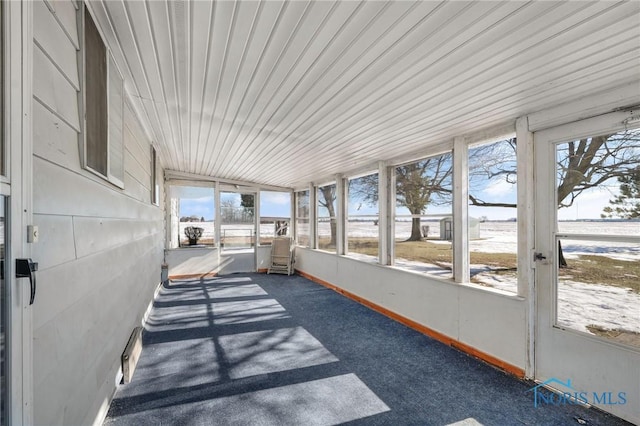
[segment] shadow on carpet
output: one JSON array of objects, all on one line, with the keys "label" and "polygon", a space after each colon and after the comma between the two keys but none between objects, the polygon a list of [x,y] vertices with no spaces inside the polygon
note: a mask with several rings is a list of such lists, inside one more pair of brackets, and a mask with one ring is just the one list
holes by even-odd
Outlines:
[{"label": "shadow on carpet", "polygon": [[131,383],[118,386],[104,425],[337,425],[624,425],[628,423],[600,411],[572,405],[534,407],[530,382],[519,380],[400,324],[332,291],[298,276],[278,276],[258,274],[243,274],[215,278],[174,281],[162,288],[147,323],[143,336],[143,350]]}]

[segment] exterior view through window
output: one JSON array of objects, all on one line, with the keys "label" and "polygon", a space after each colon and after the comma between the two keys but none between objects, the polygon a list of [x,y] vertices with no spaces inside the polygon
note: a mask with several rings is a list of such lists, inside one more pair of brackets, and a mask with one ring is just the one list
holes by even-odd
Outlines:
[{"label": "exterior view through window", "polygon": [[260,191],[260,245],[270,245],[274,237],[285,236],[290,237],[291,205],[291,193],[287,192],[265,191]]},{"label": "exterior view through window", "polygon": [[214,233],[215,235],[214,189],[210,187],[188,186],[172,186],[171,191],[171,201],[172,217],[178,218],[178,228],[171,231],[179,233],[177,235],[180,247],[193,247],[214,246],[215,242]]},{"label": "exterior view through window", "polygon": [[517,294],[517,175],[516,138],[474,146],[469,148],[469,226],[470,276],[471,282],[512,292]]},{"label": "exterior view through window", "polygon": [[310,204],[309,195],[309,191],[304,191],[296,192],[296,241],[299,246],[309,247],[309,242],[310,231],[309,224],[309,208]]},{"label": "exterior view through window", "polygon": [[336,215],[337,209],[336,184],[329,185],[318,187],[317,192],[317,221],[318,249],[336,252],[337,227]]},{"label": "exterior view through window", "polygon": [[378,222],[378,172],[349,180],[348,193],[348,205],[347,242],[348,254],[352,255],[356,253],[369,258],[378,256],[379,235]]},{"label": "exterior view through window", "polygon": [[640,128],[564,142],[556,145],[556,198],[557,202],[556,239],[556,274],[557,278],[556,311],[556,322],[559,326],[598,336],[615,342],[640,348]]},{"label": "exterior view through window", "polygon": [[396,190],[395,233],[394,237],[396,266],[418,272],[422,272],[446,278],[452,278],[452,251],[453,229],[452,202],[452,182],[453,166],[451,153],[446,153],[395,168]]},{"label": "exterior view through window", "polygon": [[231,192],[223,192],[220,194],[221,234],[221,247],[226,250],[231,249],[244,249],[253,247],[255,244],[255,194]]}]

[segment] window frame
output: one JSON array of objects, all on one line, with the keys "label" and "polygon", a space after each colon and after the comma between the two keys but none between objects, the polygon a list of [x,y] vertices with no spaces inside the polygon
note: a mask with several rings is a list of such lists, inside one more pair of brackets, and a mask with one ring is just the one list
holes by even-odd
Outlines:
[{"label": "window frame", "polygon": [[5,70],[5,56],[7,49],[5,49],[5,43],[8,38],[5,33],[5,2],[0,1],[0,182],[8,182],[8,166],[7,159],[9,156],[8,147],[6,143],[5,114],[5,85],[6,87],[5,80],[6,75]]},{"label": "window frame", "polygon": [[379,198],[376,203],[377,214],[354,214],[350,214],[349,207],[351,203],[351,197],[350,182],[364,177],[376,175],[378,189],[380,186],[380,171],[377,167],[364,172],[345,176],[345,196],[346,200],[344,223],[344,255],[356,259],[381,264],[380,254],[381,234],[379,227],[376,238],[378,247],[378,255],[367,255],[349,249],[350,241],[356,238],[350,238],[350,216],[359,217],[370,218],[379,224],[381,215],[381,204]]},{"label": "window frame", "polygon": [[[82,168],[121,189],[125,188],[124,181],[125,176],[124,157],[125,153],[124,142],[124,116],[125,100],[124,77],[116,62],[111,50],[105,41],[106,38],[97,24],[92,12],[85,1],[79,9],[81,27],[80,31],[81,83],[80,102],[82,114],[81,126],[82,130],[80,147]],[[106,127],[106,138],[104,149],[106,158],[105,173],[89,165],[88,156],[89,148],[88,144],[87,103],[87,87],[86,20],[89,17],[105,50],[105,65]],[[113,101],[111,91],[111,78],[115,74],[122,84],[120,92],[121,129],[120,130],[120,142],[113,141],[113,130],[110,124],[111,118]],[[121,152],[122,176],[115,176],[111,171],[112,151],[116,142],[121,146],[115,147]]]},{"label": "window frame", "polygon": [[[167,220],[167,231],[168,235],[167,246],[171,249],[193,249],[193,246],[183,245],[180,227],[182,213],[180,210],[180,200],[185,199],[189,199],[189,197],[174,197],[174,187],[211,189],[213,192],[213,216],[214,226],[213,237],[214,241],[210,244],[201,243],[198,248],[209,250],[219,248],[220,237],[217,231],[218,225],[217,223],[218,215],[216,207],[216,199],[219,197],[218,192],[219,188],[212,182],[184,180],[172,180],[167,182],[167,193],[165,202],[167,206],[166,214]],[[172,201],[177,199],[177,214],[174,221],[171,219],[173,215]],[[172,237],[176,237],[176,241],[172,241]]]},{"label": "window frame", "polygon": [[[273,238],[281,235],[276,234],[276,221],[263,222],[263,215],[262,210],[264,197],[264,193],[274,193],[291,195],[291,192],[270,190],[266,189],[258,189],[257,192],[259,201],[257,204],[259,214],[255,216],[258,218],[256,237],[258,243],[257,246],[265,246],[269,247],[273,244],[270,242],[262,242],[263,235],[261,225],[266,224],[274,224],[274,234],[272,238],[271,235],[263,237],[266,239]],[[278,219],[286,219],[286,224],[284,234],[283,236],[292,236],[292,232],[291,203],[291,197],[289,197],[289,217],[278,217]]]},{"label": "window frame", "polygon": [[[316,231],[315,236],[316,237],[315,248],[319,250],[331,253],[336,253],[338,244],[337,242],[338,238],[337,225],[338,227],[338,182],[331,182],[315,186],[316,197],[315,208],[316,209],[315,226]],[[328,219],[329,226],[331,226],[331,221],[335,222],[336,231],[335,240],[335,245],[333,248],[329,247],[320,248],[320,238],[319,233],[320,219]],[[320,205],[321,201],[320,195],[321,191],[321,188],[326,188],[334,187],[335,198],[332,202],[335,211],[333,216],[329,215],[325,216],[320,214],[322,208],[326,209],[328,214],[328,208]]]},{"label": "window frame", "polygon": [[[294,238],[296,245],[302,247],[311,247],[311,225],[310,221],[311,211],[311,193],[309,189],[304,189],[306,190],[295,191],[294,194],[295,227],[295,231]],[[307,244],[301,244],[299,240],[300,232],[300,221],[306,219],[309,227],[309,229],[306,235],[307,239]],[[308,212],[306,216],[301,216],[299,206],[299,199],[302,194],[306,194],[307,200],[307,204]]]},{"label": "window frame", "polygon": [[[467,183],[467,196],[476,195],[478,190],[471,182],[478,178],[472,178],[472,172],[471,159],[474,149],[513,141],[515,148],[510,160],[515,166],[515,175],[516,182],[512,183],[515,193],[515,206],[509,208],[515,209],[513,216],[508,219],[489,220],[490,222],[515,223],[515,264],[516,286],[512,289],[497,289],[490,285],[474,281],[470,274],[473,265],[477,265],[472,262],[472,253],[487,253],[480,251],[472,251],[471,226],[471,222],[472,216],[469,212],[473,206],[467,198],[467,240],[463,248],[466,252],[468,262],[465,263],[466,270],[464,271],[465,283],[484,289],[489,288],[514,295],[518,295],[519,282],[522,278],[519,272],[521,267],[519,254],[521,249],[521,235],[517,225],[520,220],[520,193],[524,181],[524,177],[521,171],[521,166],[522,148],[518,148],[518,140],[516,131],[499,137],[481,139],[468,142],[466,151]],[[496,274],[496,270],[483,271],[492,275]],[[502,254],[514,254],[509,252],[499,252]],[[520,144],[524,145],[525,141]],[[480,219],[480,217],[474,219]]]},{"label": "window frame", "polygon": [[160,207],[160,187],[158,177],[158,164],[157,151],[154,145],[152,143],[150,146],[151,168],[150,179],[151,179],[150,186],[150,198],[151,204]]},{"label": "window frame", "polygon": [[[454,247],[455,243],[452,232],[449,238],[444,238],[440,233],[441,220],[449,217],[452,228],[457,214],[454,206],[455,186],[454,182],[456,170],[454,146],[448,146],[444,149],[438,149],[407,161],[393,164],[390,172],[393,176],[392,192],[389,196],[393,201],[389,206],[393,206],[390,214],[393,219],[393,231],[389,243],[392,248],[391,253],[391,262],[397,269],[412,270],[404,262],[428,265],[434,265],[437,269],[433,271],[425,271],[417,272],[430,278],[454,283],[454,272],[456,261],[454,257]],[[431,160],[448,156],[451,164],[448,180],[451,187],[451,191],[449,203],[450,207],[447,212],[433,212],[433,207],[439,204],[430,201],[425,207],[431,206],[431,210],[427,209],[425,213],[417,214],[398,212],[399,208],[409,211],[407,206],[399,206],[398,201],[398,169]],[[450,260],[452,267],[450,272],[445,268],[429,262],[416,260],[408,260],[398,257],[398,244],[405,241],[398,241],[398,218],[406,220],[411,223],[410,236],[413,229],[413,220],[418,217],[421,222],[420,233],[424,226],[422,221],[426,219],[438,222],[439,241],[449,241],[451,246],[451,253]]]}]

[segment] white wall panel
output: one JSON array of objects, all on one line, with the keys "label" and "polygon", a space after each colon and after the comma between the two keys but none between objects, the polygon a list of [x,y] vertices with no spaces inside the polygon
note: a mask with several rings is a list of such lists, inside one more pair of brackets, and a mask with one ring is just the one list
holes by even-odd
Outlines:
[{"label": "white wall panel", "polygon": [[[64,264],[61,268],[81,269],[81,272],[67,271],[72,274],[83,274],[84,278],[76,276],[73,280],[77,288],[75,293],[67,293],[56,313],[47,321],[37,321],[41,326],[34,329],[34,364],[38,364],[40,373],[36,377],[36,424],[49,424],[62,413],[63,417],[58,424],[80,424],[92,399],[100,397],[96,393],[99,384],[106,379],[113,380],[107,376],[119,365],[119,356],[133,327],[138,324],[155,288],[159,281],[161,247],[155,244],[161,240],[161,235],[157,234],[71,264]],[[50,346],[39,346],[41,337],[51,334],[56,336],[55,342],[43,339]],[[51,399],[53,411],[45,411]],[[87,397],[82,407],[77,403]],[[62,288],[56,288],[57,292],[65,294]],[[62,283],[46,283],[42,285],[54,285]]]},{"label": "white wall panel", "polygon": [[33,125],[33,136],[34,154],[60,166],[77,172],[81,171],[79,160],[78,143],[78,132],[62,120],[48,109],[39,101],[34,99],[32,103]]},{"label": "white wall panel", "polygon": [[46,56],[40,48],[35,46],[33,50],[34,74],[34,81],[33,88],[34,96],[45,106],[64,120],[77,131],[80,129],[77,96],[77,91]]},{"label": "white wall panel", "polygon": [[297,248],[296,257],[296,269],[327,282],[453,339],[524,370],[526,357],[526,330],[525,301],[519,297],[502,295],[465,285],[434,279],[425,275],[365,262],[312,250]]},{"label": "white wall panel", "polygon": [[126,172],[124,181],[125,185],[124,193],[128,196],[141,201],[150,203],[151,201],[150,190],[148,186],[141,183],[128,172]]},{"label": "white wall panel", "polygon": [[465,285],[460,287],[459,296],[459,340],[469,345],[506,362],[524,369],[525,365],[527,347],[526,318],[526,302],[519,298],[497,294],[487,290]]},{"label": "white wall panel", "polygon": [[84,236],[76,240],[76,249],[78,258],[90,255],[125,244],[131,243],[137,240],[158,232],[157,224],[157,220],[127,219],[116,219],[85,217],[75,217],[73,221],[74,229],[73,227],[74,234]]},{"label": "white wall panel", "polygon": [[[71,171],[56,166],[36,157],[34,161],[35,168],[34,181],[34,190],[36,194],[34,201],[34,212],[43,214],[76,215],[99,217],[124,218],[146,217],[150,204],[141,202],[129,197],[123,197],[119,189],[115,189],[111,186],[82,177]],[[161,220],[161,211],[153,206],[157,219]],[[75,189],[71,192],[69,188]]]},{"label": "white wall panel", "polygon": [[[78,68],[76,64],[76,58],[77,52],[76,48],[54,16],[49,10],[43,1],[34,1],[34,39],[52,60],[62,71],[64,75],[73,85],[74,89],[79,90]],[[38,68],[34,65],[34,71],[38,73]],[[73,30],[77,35],[77,28]]]},{"label": "white wall panel", "polygon": [[39,271],[42,272],[50,268],[76,259],[76,251],[74,237],[73,217],[67,216],[43,215],[34,214],[34,225],[38,226],[40,231],[38,243],[33,245],[32,250],[32,257],[39,260]]},{"label": "white wall panel", "polygon": [[[150,182],[150,160],[137,158],[134,155],[137,147],[133,147],[133,152],[128,148],[133,144],[129,142],[127,148],[124,153],[124,160],[125,170],[138,182],[149,190]],[[145,166],[144,168],[140,161],[145,161]]]},{"label": "white wall panel", "polygon": [[138,162],[138,167],[142,173],[143,172],[149,173],[150,162],[149,145],[140,129],[133,126],[125,120],[125,126],[124,130],[125,146],[130,155]]},{"label": "white wall panel", "polygon": [[253,251],[236,251],[232,250],[226,251],[223,250],[220,254],[220,263],[218,269],[220,275],[248,272],[255,272],[255,255]]},{"label": "white wall panel", "polygon": [[70,39],[75,47],[79,49],[79,43],[77,29],[77,11],[76,7],[71,0],[49,0],[49,4],[53,7],[55,15],[66,34]]},{"label": "white wall panel", "polygon": [[33,245],[33,258],[39,262],[38,291],[33,310],[34,332],[34,411],[36,424],[92,424],[102,414],[114,390],[114,379],[118,370],[120,355],[133,328],[139,324],[160,280],[160,266],[163,260],[164,225],[162,209],[150,204],[150,143],[129,106],[125,108],[123,125],[128,129],[124,141],[125,163],[125,189],[121,190],[82,168],[80,163],[78,98],[76,89],[64,75],[77,71],[75,7],[71,2],[54,1],[50,5],[57,16],[42,2],[36,3],[36,33],[34,51],[34,99],[33,103],[34,165],[34,221],[40,231],[40,241]]},{"label": "white wall panel", "polygon": [[169,276],[188,275],[200,275],[218,273],[220,263],[217,249],[180,248],[180,249],[166,250],[165,259],[169,266]]},{"label": "white wall panel", "polygon": [[[243,272],[256,272],[254,251],[233,250],[223,251],[218,254],[218,249],[212,248],[186,248],[166,250],[165,255],[166,261],[169,266],[169,276],[217,274],[219,275]],[[258,259],[261,265],[259,268],[267,268],[270,257],[270,247],[258,248]]]},{"label": "white wall panel", "polygon": [[269,268],[271,261],[271,246],[261,246],[257,248],[257,258],[256,271]]}]

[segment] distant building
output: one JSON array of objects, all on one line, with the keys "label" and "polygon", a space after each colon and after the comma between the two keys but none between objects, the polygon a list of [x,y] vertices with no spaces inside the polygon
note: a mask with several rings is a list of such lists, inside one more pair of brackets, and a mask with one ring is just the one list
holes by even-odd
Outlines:
[{"label": "distant building", "polygon": [[[453,216],[447,216],[440,219],[440,239],[444,240],[453,241]],[[477,218],[469,217],[468,221],[469,225],[469,239],[480,239],[480,220]]]}]

